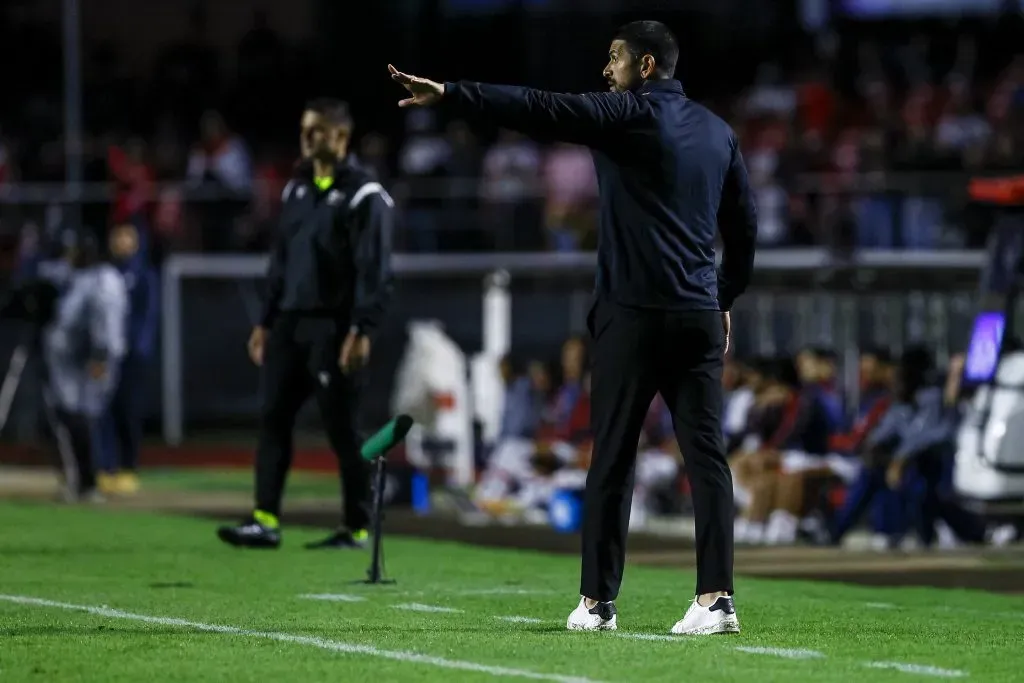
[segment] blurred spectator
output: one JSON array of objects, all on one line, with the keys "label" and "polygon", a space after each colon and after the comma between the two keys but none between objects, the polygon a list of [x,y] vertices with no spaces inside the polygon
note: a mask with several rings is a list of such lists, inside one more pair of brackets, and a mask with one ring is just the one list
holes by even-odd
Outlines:
[{"label": "blurred spectator", "polygon": [[187,180],[200,202],[198,208],[201,223],[203,248],[210,251],[226,251],[231,249],[235,241],[236,222],[251,199],[253,170],[249,152],[244,142],[228,128],[220,114],[214,111],[207,111],[200,121],[201,141],[193,150],[188,161]]},{"label": "blurred spectator", "polygon": [[524,375],[518,375],[510,360],[505,360],[502,365],[502,372],[506,380],[505,404],[500,436],[479,480],[474,496],[475,503],[482,509],[489,512],[495,512],[503,509],[508,496],[524,478],[530,476],[533,470],[532,459],[536,450],[534,440],[537,435],[542,408],[551,389],[550,375],[543,364],[535,361],[530,363]]},{"label": "blurred spectator", "polygon": [[597,180],[590,152],[584,148],[559,142],[548,152],[544,166],[545,200],[545,226],[548,233],[548,243],[557,251],[574,251],[582,248],[594,249],[596,245],[594,230],[594,203],[597,197]]},{"label": "blurred spectator", "polygon": [[723,422],[723,433],[726,438],[726,453],[731,453],[740,447],[743,440],[748,434],[748,426],[752,424],[751,416],[757,397],[765,382],[765,373],[768,362],[764,359],[755,359],[749,363],[742,363],[731,357],[727,362],[723,374],[723,383],[726,391],[724,403]]},{"label": "blurred spectator", "polygon": [[145,142],[140,138],[129,139],[124,146],[112,145],[107,149],[107,160],[109,171],[116,184],[116,192],[110,220],[115,224],[140,219],[148,225],[151,220],[150,210],[153,198],[155,174],[151,166],[147,163]]},{"label": "blurred spectator", "polygon": [[499,439],[522,438],[532,438],[538,427],[545,394],[548,389],[546,375],[536,363],[532,364],[528,373],[524,373],[514,365],[511,358],[507,357],[501,362],[501,372],[507,387]]},{"label": "blurred spectator", "polygon": [[442,187],[437,181],[442,178],[452,151],[447,140],[437,133],[435,114],[431,109],[416,108],[408,111],[406,118],[406,134],[405,141],[399,152],[398,168],[402,175],[410,181],[411,191],[402,216],[407,227],[408,247],[415,251],[437,251],[439,243],[438,231],[442,228],[441,215]]},{"label": "blurred spectator", "polygon": [[464,121],[452,121],[446,131],[446,139],[450,148],[450,155],[445,166],[445,171],[449,184],[447,203],[444,212],[447,229],[459,243],[475,249],[485,248],[489,242],[482,239],[482,227],[476,224],[478,201],[476,189],[481,170],[482,154],[477,137]]},{"label": "blurred spectator", "polygon": [[[836,356],[832,350],[821,348],[805,348],[797,354],[796,363],[802,389],[808,400],[821,410],[821,416],[825,421],[823,428],[830,433],[841,428],[843,423],[844,408],[842,404],[841,395],[836,386],[837,375]],[[811,452],[824,453],[828,451],[827,446]]]},{"label": "blurred spectator", "polygon": [[777,179],[778,157],[778,150],[776,146],[762,143],[749,154],[747,161],[750,183],[754,191],[758,214],[758,244],[764,246],[778,246],[788,241],[789,236],[787,214],[788,197]]},{"label": "blurred spectator", "polygon": [[272,83],[276,82],[281,74],[284,56],[284,47],[279,36],[269,25],[266,10],[254,10],[252,26],[241,39],[238,46],[238,61],[237,65],[239,86],[244,89],[255,86],[266,84],[268,80]]},{"label": "blurred spectator", "polygon": [[0,126],[0,186],[12,181],[14,176],[13,169],[14,158],[9,149],[9,143],[4,134],[4,130]]},{"label": "blurred spectator", "polygon": [[574,337],[566,341],[562,346],[561,359],[561,383],[554,396],[553,402],[546,412],[545,422],[557,430],[564,429],[564,425],[568,423],[573,410],[583,391],[583,378],[586,368],[586,347],[582,338]]},{"label": "blurred spectator", "polygon": [[874,511],[872,524],[876,537],[876,547],[889,548],[903,528],[903,499],[884,487],[885,467],[863,452],[868,439],[888,413],[893,400],[892,391],[894,376],[891,356],[883,349],[865,349],[860,358],[861,405],[852,429],[846,433],[834,435],[830,444],[832,451],[862,459],[856,477],[848,488],[842,505],[836,512],[830,527],[830,539],[833,544],[839,544],[845,535],[860,519],[874,502]]},{"label": "blurred spectator", "polygon": [[539,220],[536,197],[541,164],[540,151],[536,143],[517,132],[502,129],[497,141],[487,152],[483,161],[482,194],[488,217],[487,223],[493,231],[494,242],[499,250],[510,250],[536,248],[541,244],[538,228]]},{"label": "blurred spectator", "polygon": [[170,114],[178,128],[185,131],[192,130],[203,109],[214,102],[220,80],[218,55],[207,39],[207,13],[203,3],[197,2],[190,11],[185,29],[180,39],[168,45],[158,54],[154,76],[147,102],[157,112]]},{"label": "blurred spectator", "polygon": [[954,77],[949,83],[949,97],[937,124],[935,141],[940,152],[955,157],[966,148],[985,144],[991,133],[991,125],[975,110],[969,84],[964,77]]},{"label": "blurred spectator", "polygon": [[781,70],[777,64],[767,63],[758,67],[755,83],[747,95],[744,111],[748,116],[776,116],[780,118],[789,118],[797,108],[798,96],[792,85],[784,83]]},{"label": "blurred spectator", "polygon": [[159,292],[157,276],[149,261],[147,233],[138,225],[126,221],[116,224],[110,233],[109,252],[123,277],[128,296],[128,316],[126,334],[126,353],[120,364],[113,395],[98,423],[97,443],[98,487],[102,494],[131,495],[138,491],[139,483],[136,474],[142,431],[142,417],[144,413],[145,379],[156,350]]},{"label": "blurred spectator", "polygon": [[38,225],[33,222],[27,222],[22,227],[20,231],[14,271],[12,280],[16,284],[26,283],[36,278],[39,262],[46,257],[45,251],[44,236]]},{"label": "blurred spectator", "polygon": [[801,130],[813,131],[819,134],[825,133],[831,129],[836,106],[836,98],[828,78],[821,65],[813,68],[805,77],[797,89],[799,120]]},{"label": "blurred spectator", "polygon": [[389,158],[389,146],[388,139],[383,135],[377,132],[371,132],[362,136],[359,142],[357,155],[361,163],[366,167],[372,170],[374,174],[380,182],[386,185],[390,183],[391,177]]},{"label": "blurred spectator", "polygon": [[240,235],[243,245],[248,249],[265,249],[269,247],[281,206],[283,192],[289,176],[286,169],[272,157],[268,156],[260,159],[255,169],[255,179],[252,209],[244,228],[244,234]]}]

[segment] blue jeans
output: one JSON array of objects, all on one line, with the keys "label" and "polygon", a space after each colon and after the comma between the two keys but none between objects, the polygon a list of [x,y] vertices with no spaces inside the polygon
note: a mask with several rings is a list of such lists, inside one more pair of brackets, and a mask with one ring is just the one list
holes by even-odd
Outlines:
[{"label": "blue jeans", "polygon": [[856,231],[856,246],[864,248],[891,249],[895,243],[895,215],[896,203],[890,198],[884,195],[871,195],[855,203]]},{"label": "blue jeans", "polygon": [[133,470],[137,468],[142,432],[144,384],[147,360],[131,353],[122,361],[119,378],[112,399],[97,424],[95,435],[98,456],[97,463],[99,470],[110,473],[122,470]]},{"label": "blue jeans", "polygon": [[932,198],[922,197],[907,197],[902,204],[902,211],[901,222],[903,246],[908,249],[922,250],[937,248],[941,233],[943,214],[943,205],[941,201]]}]

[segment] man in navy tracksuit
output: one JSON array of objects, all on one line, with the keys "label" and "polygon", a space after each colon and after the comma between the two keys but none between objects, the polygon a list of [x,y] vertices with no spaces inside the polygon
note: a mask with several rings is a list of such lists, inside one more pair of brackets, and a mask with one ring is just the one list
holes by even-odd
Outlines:
[{"label": "man in navy tracksuit", "polygon": [[[673,76],[679,52],[674,35],[660,22],[642,21],[623,26],[612,41],[604,73],[610,92],[575,95],[469,82],[441,83],[391,70],[392,79],[410,91],[400,107],[440,104],[459,116],[484,120],[540,138],[586,145],[592,150],[601,198],[595,302],[587,318],[593,345],[592,396],[593,461],[588,475],[583,526],[581,600],[566,622],[570,630],[615,630],[615,600],[621,583],[638,441],[645,414],[658,391],[670,408],[692,487],[695,513],[698,594],[672,630],[676,634],[707,634],[739,631],[733,600],[733,507],[731,474],[725,458],[721,424],[723,355],[728,346],[729,310],[750,281],[756,237],[756,215],[737,138],[725,122],[685,96],[682,86]],[[724,247],[721,269],[715,272],[715,235],[720,231]]]},{"label": "man in navy tracksuit", "polygon": [[109,246],[113,262],[123,275],[128,295],[127,353],[121,362],[116,390],[99,426],[100,474],[97,482],[101,491],[110,494],[133,494],[139,489],[136,473],[141,436],[142,411],[145,374],[154,353],[158,320],[159,290],[157,276],[148,259],[148,250],[145,232],[129,221],[112,227],[109,237]]}]

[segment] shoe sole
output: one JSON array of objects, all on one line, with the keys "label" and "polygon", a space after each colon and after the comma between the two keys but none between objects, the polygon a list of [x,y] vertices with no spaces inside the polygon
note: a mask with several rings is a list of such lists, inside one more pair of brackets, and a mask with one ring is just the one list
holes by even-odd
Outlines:
[{"label": "shoe sole", "polygon": [[569,621],[567,624],[567,630],[574,631],[613,631],[617,630],[617,620],[614,619],[595,626],[590,626]]},{"label": "shoe sole", "polygon": [[684,631],[677,631],[674,629],[670,632],[674,635],[715,635],[736,634],[740,633],[740,627],[737,619],[731,618],[710,626]]},{"label": "shoe sole", "polygon": [[217,534],[219,539],[223,542],[233,547],[243,548],[264,549],[276,549],[280,546],[280,542],[274,543],[253,543],[245,541],[234,535],[227,530],[218,530]]}]

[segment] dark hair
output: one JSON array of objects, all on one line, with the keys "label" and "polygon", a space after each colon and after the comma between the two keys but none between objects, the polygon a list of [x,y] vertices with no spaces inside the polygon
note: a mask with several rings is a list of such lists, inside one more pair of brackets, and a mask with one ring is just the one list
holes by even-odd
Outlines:
[{"label": "dark hair", "polygon": [[901,401],[910,401],[918,390],[934,382],[936,378],[934,357],[931,351],[924,345],[916,344],[904,348],[900,358],[898,387]]},{"label": "dark hair", "polygon": [[935,369],[934,358],[931,351],[927,346],[920,344],[914,344],[906,347],[901,355],[900,365],[903,369],[917,373],[927,373]]},{"label": "dark hair", "polygon": [[61,238],[62,248],[65,254],[72,253],[76,267],[87,267],[93,265],[102,259],[102,252],[99,241],[94,231],[87,227],[65,229],[62,233]]},{"label": "dark hair", "polygon": [[771,377],[775,367],[775,359],[767,356],[756,356],[745,363],[745,367],[750,371],[765,377]]},{"label": "dark hair", "polygon": [[799,388],[801,383],[799,377],[795,364],[792,357],[784,356],[773,360],[771,368],[767,374],[770,379],[791,388]]},{"label": "dark hair", "polygon": [[615,36],[615,40],[621,40],[625,42],[634,58],[639,59],[644,55],[650,54],[654,59],[656,68],[654,75],[659,78],[671,78],[675,72],[679,56],[679,49],[677,40],[669,28],[661,22],[646,20],[633,22],[620,27]]},{"label": "dark hair", "polygon": [[812,349],[812,353],[821,361],[838,362],[838,355],[835,350],[827,347],[816,347]]},{"label": "dark hair", "polygon": [[882,347],[866,347],[861,350],[861,356],[874,358],[879,363],[885,365],[891,365],[893,362],[893,358],[891,353],[889,350]]},{"label": "dark hair", "polygon": [[348,103],[341,100],[332,98],[317,98],[307,103],[305,109],[316,113],[322,116],[332,125],[345,127],[352,129],[353,122]]}]

